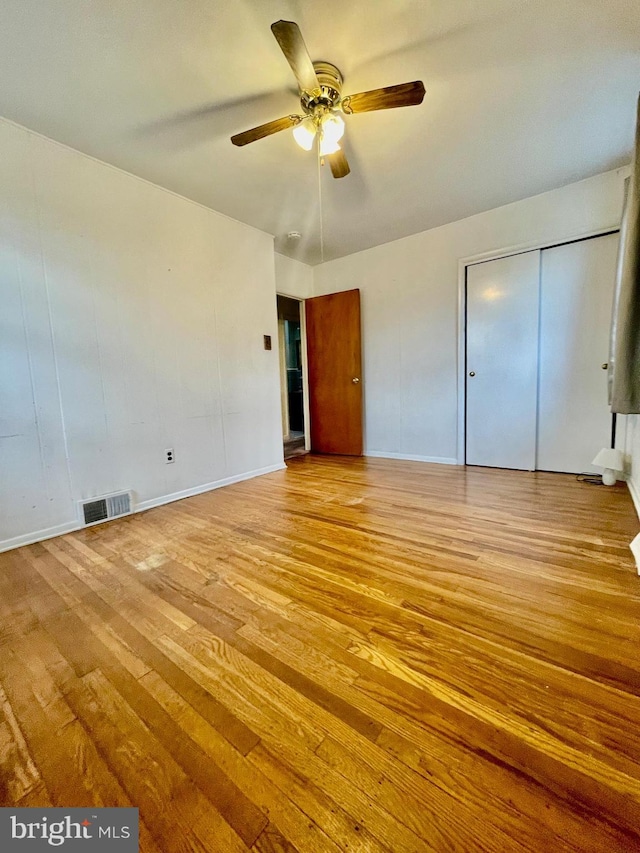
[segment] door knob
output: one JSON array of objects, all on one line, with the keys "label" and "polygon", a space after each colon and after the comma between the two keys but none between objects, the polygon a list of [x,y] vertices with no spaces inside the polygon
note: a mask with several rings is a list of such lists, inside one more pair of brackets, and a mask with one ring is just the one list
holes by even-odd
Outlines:
[{"label": "door knob", "polygon": [[602,363],[601,367],[603,370],[607,370],[609,365],[608,364],[607,362],[603,363]]},{"label": "door knob", "polygon": [[352,383],[355,384],[359,384],[360,380],[358,377],[354,377],[352,380]]},{"label": "door knob", "polygon": [[469,374],[470,377],[475,377],[475,371],[470,371]]}]

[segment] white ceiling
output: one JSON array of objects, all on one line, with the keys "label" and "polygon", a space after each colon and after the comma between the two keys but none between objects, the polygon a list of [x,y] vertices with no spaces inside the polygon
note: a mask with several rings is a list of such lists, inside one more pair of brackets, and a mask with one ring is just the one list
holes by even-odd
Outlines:
[{"label": "white ceiling", "polygon": [[[320,208],[322,213],[325,260],[447,223],[629,162],[640,77],[640,3],[633,0],[255,0],[4,0],[0,33],[0,114],[19,123],[275,235],[277,250],[312,264],[320,261]],[[289,130],[241,149],[231,145],[229,135],[298,110],[292,74],[269,28],[279,18],[298,21],[313,59],[326,59],[339,66],[345,77],[344,94],[422,78],[427,92],[422,106],[347,117],[346,151],[353,171],[346,179],[333,180],[327,167],[319,172],[314,155],[298,149]],[[304,234],[297,244],[286,239],[292,229]]]}]

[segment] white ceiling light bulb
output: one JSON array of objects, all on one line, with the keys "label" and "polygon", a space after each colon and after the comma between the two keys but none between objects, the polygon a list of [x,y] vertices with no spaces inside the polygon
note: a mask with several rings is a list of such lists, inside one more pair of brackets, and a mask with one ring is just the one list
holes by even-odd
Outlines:
[{"label": "white ceiling light bulb", "polygon": [[330,137],[333,141],[337,142],[343,137],[345,126],[344,120],[338,115],[334,113],[327,113],[323,119],[322,122],[323,131],[326,137]]},{"label": "white ceiling light bulb", "polygon": [[298,145],[305,150],[309,151],[312,148],[316,134],[316,125],[314,121],[311,117],[307,117],[293,129],[293,135]]},{"label": "white ceiling light bulb", "polygon": [[320,143],[320,147],[319,152],[320,156],[330,155],[335,153],[340,150],[340,146],[338,142],[333,142],[329,141],[322,137]]},{"label": "white ceiling light bulb", "polygon": [[344,133],[344,122],[340,116],[332,113],[328,113],[322,118],[321,125],[320,156],[332,154],[341,149],[338,143]]}]

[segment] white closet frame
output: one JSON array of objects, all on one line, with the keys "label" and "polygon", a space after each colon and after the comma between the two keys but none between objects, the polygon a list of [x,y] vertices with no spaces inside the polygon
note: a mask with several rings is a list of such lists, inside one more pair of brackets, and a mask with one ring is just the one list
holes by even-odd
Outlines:
[{"label": "white closet frame", "polygon": [[[530,251],[547,249],[565,244],[602,236],[620,231],[620,222],[611,226],[571,236],[559,237],[550,240],[525,243],[502,249],[493,250],[460,259],[458,263],[458,342],[457,365],[457,400],[458,404],[457,429],[457,464],[465,465],[466,429],[466,289],[467,267],[480,262],[493,260]],[[622,425],[619,418],[619,431],[627,427]]]}]

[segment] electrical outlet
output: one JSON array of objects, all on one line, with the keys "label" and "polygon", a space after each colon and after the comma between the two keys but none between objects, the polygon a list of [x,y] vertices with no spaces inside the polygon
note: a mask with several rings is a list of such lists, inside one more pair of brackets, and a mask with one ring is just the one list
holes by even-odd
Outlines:
[{"label": "electrical outlet", "polygon": [[165,450],[165,463],[168,464],[175,462],[175,457],[173,448],[169,448]]}]

